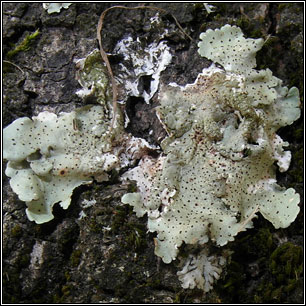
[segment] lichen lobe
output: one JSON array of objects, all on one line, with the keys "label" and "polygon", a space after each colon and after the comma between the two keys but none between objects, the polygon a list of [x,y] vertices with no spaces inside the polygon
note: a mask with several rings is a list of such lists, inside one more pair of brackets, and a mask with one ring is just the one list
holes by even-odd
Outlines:
[{"label": "lichen lobe", "polygon": [[[47,222],[53,218],[52,207],[56,202],[60,202],[61,206],[66,209],[69,205],[73,189],[82,184],[90,183],[93,176],[97,179],[102,175],[106,179],[105,174],[111,166],[118,164],[118,158],[107,153],[111,144],[106,134],[103,138],[101,134],[107,132],[107,126],[102,127],[101,122],[105,117],[102,107],[98,106],[80,108],[70,113],[63,113],[58,116],[49,112],[43,112],[33,119],[25,118],[19,118],[4,130],[4,158],[9,160],[6,170],[6,175],[11,177],[10,183],[12,188],[22,200],[27,202],[27,215],[30,220],[39,223]],[[100,131],[92,134],[93,130],[97,131],[97,121],[100,125]]]},{"label": "lichen lobe", "polygon": [[263,40],[245,39],[240,29],[227,25],[219,30],[209,30],[200,36],[203,40],[199,45],[199,54],[221,64],[224,68],[218,68],[214,63],[200,74],[195,82],[184,87],[171,84],[160,89],[158,115],[169,136],[162,141],[163,157],[148,163],[145,159],[141,165],[125,174],[124,178],[137,181],[140,193],[128,194],[123,197],[122,202],[131,204],[138,215],[148,214],[148,230],[158,233],[155,242],[155,253],[168,263],[175,259],[182,243],[193,244],[203,244],[211,240],[219,246],[223,246],[242,230],[252,227],[252,220],[259,212],[277,228],[290,226],[298,214],[300,197],[292,188],[286,190],[277,185],[275,175],[275,162],[283,172],[289,167],[291,155],[282,148],[288,145],[276,134],[277,128],[290,124],[300,116],[298,89],[294,88],[289,90],[281,85],[282,81],[273,76],[270,70],[255,70],[256,63],[255,58],[256,53],[263,45]]},{"label": "lichen lobe", "polygon": [[[70,204],[72,192],[78,186],[91,183],[94,179],[99,182],[107,181],[109,177],[109,172],[114,169],[118,170],[133,164],[150,146],[145,140],[136,138],[124,131],[123,122],[123,116],[120,109],[114,114],[110,97],[108,78],[98,50],[94,50],[85,58],[77,61],[77,79],[82,87],[77,94],[84,98],[90,97],[97,101],[100,105],[89,105],[76,109],[69,113],[62,113],[58,115],[45,111],[32,118],[19,118],[3,130],[3,156],[8,162],[5,173],[10,178],[10,184],[14,192],[18,195],[19,199],[26,202],[27,206],[26,212],[29,220],[34,221],[39,224],[47,222],[53,219],[52,209],[55,203],[59,202],[63,209],[67,209]],[[116,114],[115,124],[111,128],[111,119]]]}]

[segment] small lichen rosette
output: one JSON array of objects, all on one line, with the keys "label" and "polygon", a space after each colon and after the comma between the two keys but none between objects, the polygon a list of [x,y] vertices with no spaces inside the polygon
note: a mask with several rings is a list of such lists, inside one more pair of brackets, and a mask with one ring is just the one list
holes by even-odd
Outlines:
[{"label": "small lichen rosette", "polygon": [[209,250],[207,247],[203,247],[203,249],[196,255],[191,253],[183,263],[183,269],[177,272],[178,277],[182,284],[182,287],[186,289],[188,288],[192,289],[196,287],[203,290],[205,292],[209,292],[213,287],[214,282],[219,279],[222,272],[222,268],[226,263],[227,255],[225,251],[225,256],[219,256],[215,254],[209,254]]},{"label": "small lichen rosette", "polygon": [[[126,194],[121,200],[132,205],[138,217],[148,213],[148,230],[157,233],[155,240],[155,252],[167,264],[177,257],[178,248],[183,244],[204,244],[210,240],[219,246],[223,246],[241,231],[252,226],[252,219],[259,212],[277,228],[289,226],[295,219],[299,211],[300,198],[293,188],[285,189],[276,184],[276,163],[281,171],[287,171],[292,154],[282,148],[288,145],[276,133],[278,128],[292,124],[300,115],[298,89],[282,87],[281,80],[273,76],[270,70],[255,70],[256,63],[255,58],[256,53],[263,45],[263,39],[245,39],[240,29],[234,26],[227,25],[218,30],[209,30],[201,35],[199,53],[215,62],[210,67],[203,70],[194,83],[183,87],[173,84],[161,88],[159,96],[160,104],[157,111],[160,119],[168,133],[168,137],[162,141],[163,156],[156,159],[145,156],[138,166],[125,174],[124,179],[136,180],[140,192]],[[218,68],[215,63],[221,64],[224,68]]]}]

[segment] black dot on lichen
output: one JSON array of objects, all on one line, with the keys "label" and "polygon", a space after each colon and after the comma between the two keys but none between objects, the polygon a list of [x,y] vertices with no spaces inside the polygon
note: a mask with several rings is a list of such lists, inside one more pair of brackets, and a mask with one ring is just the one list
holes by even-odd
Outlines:
[{"label": "black dot on lichen", "polygon": [[59,175],[62,176],[64,176],[67,172],[67,170],[63,169],[59,171]]}]

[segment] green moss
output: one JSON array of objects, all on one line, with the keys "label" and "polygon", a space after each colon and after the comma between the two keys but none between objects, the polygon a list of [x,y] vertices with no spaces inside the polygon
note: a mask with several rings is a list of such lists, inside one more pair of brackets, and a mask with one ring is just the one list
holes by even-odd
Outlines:
[{"label": "green moss", "polygon": [[78,227],[75,225],[67,228],[62,234],[57,241],[57,243],[59,251],[65,254],[71,250],[72,246],[75,242],[77,239],[79,231]]},{"label": "green moss", "polygon": [[157,288],[157,289],[159,288],[161,284],[161,280],[157,278],[149,278],[148,280],[147,278],[146,286],[152,288]]},{"label": "green moss", "polygon": [[176,294],[173,302],[175,304],[180,304],[181,302],[181,292],[180,292]]},{"label": "green moss", "polygon": [[52,298],[54,304],[58,304],[62,303],[62,301],[60,295],[61,294],[56,293]]},{"label": "green moss", "polygon": [[254,303],[280,303],[285,301],[288,294],[298,286],[300,277],[303,271],[303,259],[302,248],[290,242],[288,242],[281,245],[274,250],[269,258],[268,273],[265,279],[259,285],[254,296]]},{"label": "green moss", "polygon": [[214,18],[216,21],[221,20],[223,16],[219,13],[215,15]]},{"label": "green moss", "polygon": [[296,288],[298,284],[298,280],[294,279],[289,279],[288,281],[288,285],[284,287],[284,291],[287,293],[291,292],[292,291]]},{"label": "green moss", "polygon": [[303,168],[304,160],[304,152],[303,148],[299,149],[298,151],[294,152],[293,157],[298,168],[299,167],[301,169]]},{"label": "green moss", "polygon": [[110,178],[109,179],[110,183],[114,183],[118,182],[120,177],[119,173],[116,169],[112,169],[110,174]]},{"label": "green moss", "polygon": [[70,293],[71,287],[68,285],[64,285],[61,290],[63,295],[63,296],[67,296],[71,294]]},{"label": "green moss", "polygon": [[243,30],[248,29],[250,27],[250,23],[249,19],[243,16],[241,18],[236,21],[236,25],[242,29]]},{"label": "green moss", "polygon": [[207,25],[208,24],[204,23],[199,27],[199,31],[201,32],[205,32],[207,29]]},{"label": "green moss", "polygon": [[202,12],[204,8],[204,4],[202,3],[195,3],[193,6],[193,11],[194,13],[201,12]]},{"label": "green moss", "polygon": [[280,12],[284,10],[287,6],[287,4],[286,3],[282,3],[278,5],[278,11]]},{"label": "green moss", "polygon": [[18,265],[20,268],[24,268],[28,266],[30,263],[30,254],[25,254],[21,256],[18,262],[19,263]]},{"label": "green moss", "polygon": [[95,233],[100,233],[102,231],[103,225],[99,224],[96,219],[96,218],[93,217],[90,221],[88,225],[88,226],[90,230],[91,231]]},{"label": "green moss", "polygon": [[69,272],[67,271],[66,270],[64,274],[67,282],[71,280],[71,276]]},{"label": "green moss", "polygon": [[269,228],[260,228],[257,232],[252,234],[248,234],[240,238],[238,243],[239,247],[237,251],[236,250],[237,257],[243,256],[243,254],[247,254],[249,258],[260,258],[269,256],[275,246],[272,235]]},{"label": "green moss", "polygon": [[138,228],[130,224],[128,224],[128,229],[129,227],[128,233],[126,237],[125,242],[130,246],[136,251],[147,246],[146,237],[144,232]]},{"label": "green moss", "polygon": [[77,267],[78,266],[80,262],[81,254],[82,254],[80,250],[76,250],[74,251],[73,251],[70,257],[70,262],[73,267]]},{"label": "green moss", "polygon": [[263,47],[263,53],[268,51],[268,49],[273,48],[276,44],[277,43],[279,42],[279,38],[275,36],[268,36]]},{"label": "green moss", "polygon": [[126,218],[130,213],[130,207],[129,207],[126,205],[122,206],[118,206],[113,212],[112,222],[111,226],[111,230],[114,234],[115,233],[126,223]]},{"label": "green moss", "polygon": [[282,283],[285,281],[298,277],[302,269],[302,251],[301,247],[295,245],[289,242],[283,244],[276,249],[275,249],[270,258],[270,271],[276,278],[277,283]]},{"label": "green moss", "polygon": [[241,17],[233,22],[233,24],[234,24],[241,28],[246,35],[251,38],[257,38],[262,37],[263,33],[262,32],[262,27],[265,23],[266,21],[264,17],[260,17],[255,19],[250,19],[244,16],[241,16]]},{"label": "green moss", "polygon": [[22,235],[22,230],[21,226],[17,224],[17,225],[14,226],[11,230],[11,236],[14,238],[20,238]]},{"label": "green moss", "polygon": [[235,261],[232,261],[228,267],[227,268],[227,274],[226,279],[217,284],[217,290],[219,290],[224,293],[226,292],[228,294],[234,298],[236,297],[234,296],[244,296],[244,291],[243,286],[244,288],[245,274],[242,265]]},{"label": "green moss", "polygon": [[47,294],[48,290],[48,286],[46,282],[42,281],[41,281],[37,283],[37,284],[31,292],[30,299],[31,303],[36,304],[45,304],[48,299]]},{"label": "green moss", "polygon": [[217,12],[222,16],[223,16],[227,15],[228,7],[228,3],[219,2],[214,4],[213,4],[216,9],[215,8],[215,12]]},{"label": "green moss", "polygon": [[18,53],[24,51],[28,51],[33,43],[33,42],[37,37],[40,33],[38,29],[35,32],[30,34],[25,37],[23,41],[12,50],[10,50],[7,54],[7,58],[11,58],[15,56]]},{"label": "green moss", "polygon": [[[258,230],[253,230],[253,233],[245,233],[244,235],[238,236],[232,247],[233,251],[232,259],[226,270],[226,277],[218,282],[216,288],[218,293],[225,299],[233,303],[240,301],[247,301],[251,303],[259,301],[263,302],[265,301],[261,294],[259,294],[259,289],[253,295],[245,293],[248,285],[248,279],[250,263],[256,262],[261,273],[269,269],[269,259],[276,246],[273,240],[273,237],[269,227],[263,227]],[[260,284],[262,292],[266,288],[266,284]],[[268,294],[271,294],[270,290]]]},{"label": "green moss", "polygon": [[249,37],[256,38],[261,37],[262,35],[262,33],[259,27],[257,28],[255,28],[250,32]]},{"label": "green moss", "polygon": [[[291,178],[292,176],[292,182],[289,186],[295,187],[297,183],[303,183],[304,181],[303,171],[302,170],[304,166],[304,150],[305,149],[301,148],[300,149],[296,150],[297,151],[292,150],[293,154],[291,167],[289,168],[288,175],[290,175]],[[301,135],[296,135],[297,136],[296,140],[302,142],[302,138],[298,138],[303,136],[303,131],[302,129],[298,129],[294,132],[293,130],[293,136],[295,137],[295,132],[298,133],[296,134],[301,133]]]},{"label": "green moss", "polygon": [[[69,296],[71,293],[71,285],[63,285],[60,289],[60,291],[56,292],[52,298],[53,303],[59,304],[61,303],[65,303],[65,297]],[[67,282],[70,281],[71,277],[70,273],[67,271],[65,271],[65,277]]]},{"label": "green moss", "polygon": [[21,294],[20,271],[18,269],[14,268],[8,270],[8,268],[4,266],[3,275],[3,284],[2,282],[3,288],[3,302],[6,303],[17,303],[20,298]]}]

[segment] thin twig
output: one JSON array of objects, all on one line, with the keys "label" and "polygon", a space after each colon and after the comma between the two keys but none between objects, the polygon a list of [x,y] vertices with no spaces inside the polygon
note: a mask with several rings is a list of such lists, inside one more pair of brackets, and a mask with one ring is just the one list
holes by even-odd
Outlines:
[{"label": "thin twig", "polygon": [[[102,41],[101,34],[103,26],[103,23],[105,16],[110,10],[115,9],[125,9],[129,10],[140,9],[148,9],[155,10],[159,11],[163,13],[168,13],[167,11],[161,8],[150,6],[127,7],[123,6],[113,6],[103,11],[101,15],[100,16],[97,28],[97,39],[99,44],[100,52],[102,58],[106,65],[110,78],[111,78],[113,95],[113,116],[111,125],[111,129],[114,127],[115,117],[116,119],[117,105],[118,90],[114,76],[108,58],[108,57],[102,46]],[[174,20],[176,24],[182,33],[191,40],[193,39],[183,30],[176,18],[171,14],[170,14]]]},{"label": "thin twig", "polygon": [[24,75],[25,73],[19,66],[15,64],[10,61],[6,60],[3,60],[3,62],[8,64],[12,65],[18,69],[19,69]]}]

